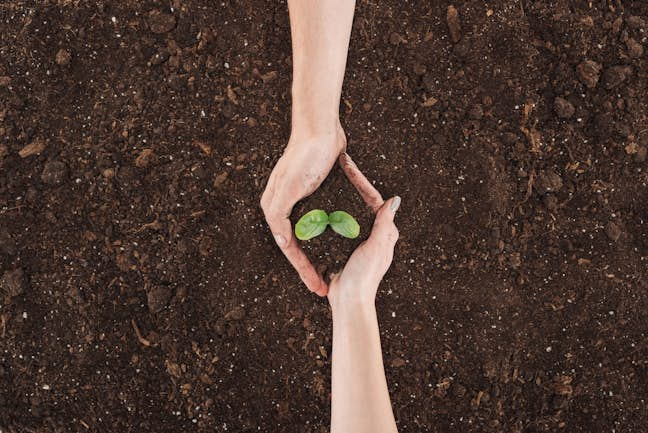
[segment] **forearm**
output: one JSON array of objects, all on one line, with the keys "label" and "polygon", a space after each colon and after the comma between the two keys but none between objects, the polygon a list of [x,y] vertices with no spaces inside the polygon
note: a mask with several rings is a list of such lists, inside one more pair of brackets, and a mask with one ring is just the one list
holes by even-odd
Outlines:
[{"label": "forearm", "polygon": [[384,370],[376,311],[374,305],[350,306],[334,309],[333,314],[332,384],[332,400],[331,433],[392,433],[397,431],[389,396]]},{"label": "forearm", "polygon": [[291,27],[293,54],[292,116],[293,132],[314,133],[334,133],[339,125],[339,104],[355,5],[355,0],[288,0]]}]

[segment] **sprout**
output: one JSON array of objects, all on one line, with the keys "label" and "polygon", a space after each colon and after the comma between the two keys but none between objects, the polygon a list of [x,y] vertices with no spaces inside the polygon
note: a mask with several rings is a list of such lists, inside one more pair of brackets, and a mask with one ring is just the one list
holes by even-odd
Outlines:
[{"label": "sprout", "polygon": [[360,227],[357,221],[351,215],[344,211],[338,211],[332,212],[328,216],[324,210],[315,209],[310,211],[301,217],[295,226],[295,233],[297,238],[301,240],[309,240],[322,234],[328,225],[337,233],[347,238],[353,239],[359,236],[360,231]]}]

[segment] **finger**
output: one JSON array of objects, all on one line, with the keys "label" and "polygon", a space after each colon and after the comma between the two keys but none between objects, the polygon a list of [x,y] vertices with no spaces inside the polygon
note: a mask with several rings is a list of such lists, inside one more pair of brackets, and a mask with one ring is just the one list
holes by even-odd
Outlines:
[{"label": "finger", "polygon": [[309,290],[321,296],[326,296],[328,291],[328,287],[299,245],[293,233],[291,223],[287,216],[282,212],[278,212],[274,209],[270,208],[266,214],[266,219],[273,235],[275,241],[286,257],[298,273],[300,277]]},{"label": "finger", "polygon": [[326,296],[328,287],[299,245],[294,236],[289,216],[295,203],[291,198],[299,195],[294,191],[290,191],[291,186],[297,185],[297,182],[289,182],[287,187],[282,186],[278,180],[278,165],[271,174],[266,188],[261,199],[261,206],[276,243],[293,266],[308,289],[321,296]]},{"label": "finger", "polygon": [[279,228],[270,226],[278,246],[298,273],[300,277],[309,290],[320,296],[326,296],[328,291],[328,287],[322,277],[315,268],[301,248],[292,232],[292,228],[289,220],[285,219],[279,224]]},{"label": "finger", "polygon": [[398,231],[394,223],[395,214],[399,207],[401,202],[401,198],[397,196],[389,200],[378,210],[372,231],[367,242],[373,248],[377,248],[381,251],[392,253],[392,252],[399,235]]},{"label": "finger", "polygon": [[367,205],[375,212],[377,212],[383,204],[384,201],[380,193],[362,173],[355,163],[347,153],[342,153],[339,158],[339,162],[348,179],[352,183]]}]

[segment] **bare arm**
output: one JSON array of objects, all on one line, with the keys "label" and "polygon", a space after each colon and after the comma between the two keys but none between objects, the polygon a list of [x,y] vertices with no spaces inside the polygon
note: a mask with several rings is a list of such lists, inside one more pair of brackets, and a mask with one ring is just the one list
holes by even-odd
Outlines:
[{"label": "bare arm", "polygon": [[293,53],[292,118],[293,132],[309,134],[326,133],[335,133],[339,125],[339,106],[355,5],[355,0],[288,0],[289,7]]},{"label": "bare arm", "polygon": [[339,121],[339,105],[355,4],[354,0],[289,0],[293,54],[292,123],[291,135],[285,151],[273,170],[261,200],[261,206],[277,244],[310,290],[322,296],[327,295],[328,287],[299,245],[293,233],[289,217],[296,202],[313,193],[327,176],[338,157],[346,148],[346,138]]},{"label": "bare arm", "polygon": [[397,433],[384,371],[376,311],[374,305],[352,305],[333,312],[333,344],[331,433],[355,432],[360,433]]},{"label": "bare arm", "polygon": [[369,239],[356,249],[340,274],[332,279],[328,298],[332,309],[333,325],[331,433],[396,433],[397,429],[392,409],[384,370],[375,301],[378,285],[392,262],[394,246],[398,238],[398,231],[394,223],[394,215],[400,204],[400,198],[396,197],[384,203],[380,195],[359,171],[347,155],[341,158],[342,166],[368,205],[378,213]]}]

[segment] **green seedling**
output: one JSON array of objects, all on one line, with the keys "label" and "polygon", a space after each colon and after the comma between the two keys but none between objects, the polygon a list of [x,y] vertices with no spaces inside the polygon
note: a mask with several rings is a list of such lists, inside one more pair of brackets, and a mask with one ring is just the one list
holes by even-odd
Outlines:
[{"label": "green seedling", "polygon": [[329,221],[327,213],[322,210],[316,209],[310,211],[301,217],[295,226],[295,233],[298,239],[303,240],[309,240],[322,234],[325,230]]},{"label": "green seedling", "polygon": [[301,240],[309,240],[322,234],[326,229],[328,224],[335,232],[347,238],[353,239],[359,236],[360,231],[360,227],[357,221],[348,213],[343,211],[336,211],[327,215],[325,211],[317,209],[310,211],[301,217],[295,226],[295,233],[297,238]]},{"label": "green seedling", "polygon": [[351,215],[344,211],[334,211],[328,215],[328,223],[335,232],[347,238],[353,239],[358,237],[360,231],[360,227],[358,223]]}]

